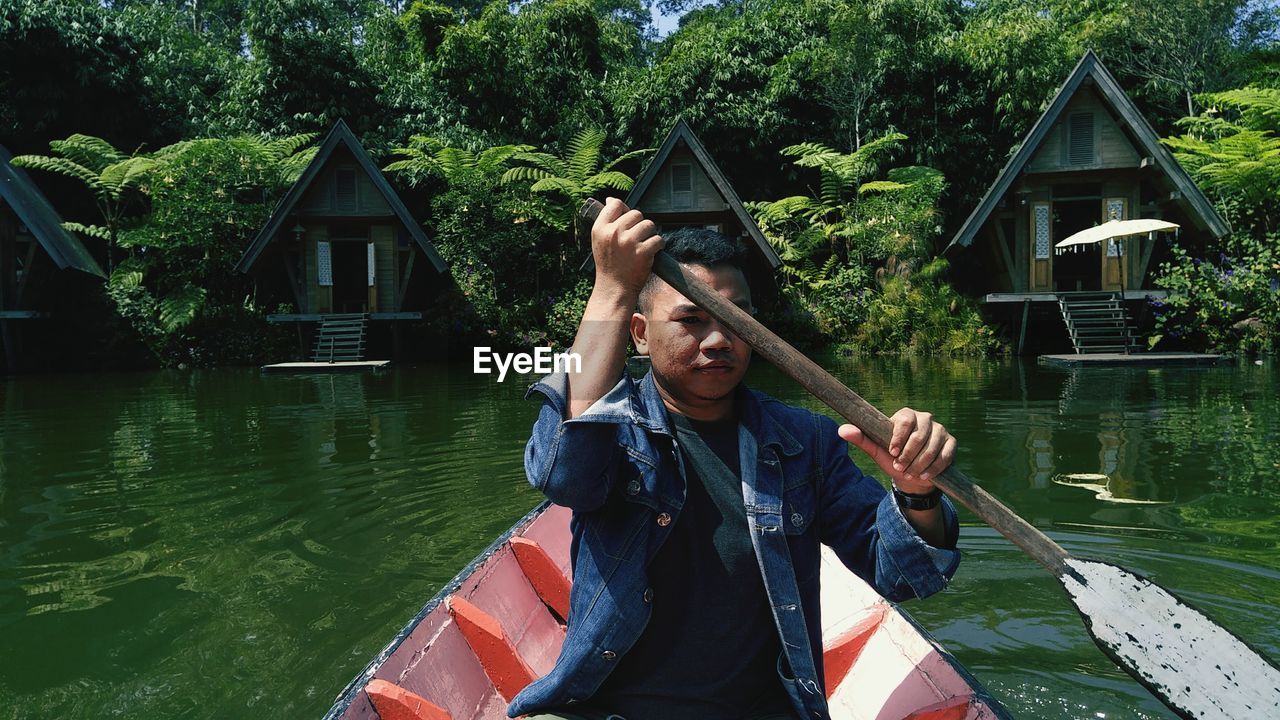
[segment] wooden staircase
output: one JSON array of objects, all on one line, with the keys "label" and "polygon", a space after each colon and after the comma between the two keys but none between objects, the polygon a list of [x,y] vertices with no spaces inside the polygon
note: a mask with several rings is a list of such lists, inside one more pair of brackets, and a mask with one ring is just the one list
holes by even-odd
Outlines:
[{"label": "wooden staircase", "polygon": [[316,363],[362,361],[364,352],[368,314],[354,313],[352,314],[329,314],[322,316],[320,325],[317,331],[313,348],[312,361]]},{"label": "wooden staircase", "polygon": [[1118,292],[1095,292],[1091,293],[1072,293],[1068,295],[1058,295],[1058,302],[1075,354],[1112,353],[1130,353],[1138,350],[1137,340],[1131,331],[1128,317]]}]

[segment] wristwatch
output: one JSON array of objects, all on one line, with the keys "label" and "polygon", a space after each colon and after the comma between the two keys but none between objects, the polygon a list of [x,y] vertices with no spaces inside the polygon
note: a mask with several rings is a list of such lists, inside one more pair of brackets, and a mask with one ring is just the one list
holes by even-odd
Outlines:
[{"label": "wristwatch", "polygon": [[929,492],[924,494],[906,493],[894,487],[892,491],[898,506],[903,510],[930,510],[940,505],[942,494],[941,490],[935,487]]}]

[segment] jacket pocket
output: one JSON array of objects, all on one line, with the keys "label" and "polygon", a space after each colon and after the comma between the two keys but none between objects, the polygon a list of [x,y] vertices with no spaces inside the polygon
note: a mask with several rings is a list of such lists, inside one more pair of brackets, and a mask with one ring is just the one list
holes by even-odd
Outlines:
[{"label": "jacket pocket", "polygon": [[587,532],[591,537],[592,546],[602,551],[610,558],[617,560],[628,560],[634,553],[647,520],[654,514],[647,505],[633,500],[625,499],[614,499],[592,514],[587,526]]}]

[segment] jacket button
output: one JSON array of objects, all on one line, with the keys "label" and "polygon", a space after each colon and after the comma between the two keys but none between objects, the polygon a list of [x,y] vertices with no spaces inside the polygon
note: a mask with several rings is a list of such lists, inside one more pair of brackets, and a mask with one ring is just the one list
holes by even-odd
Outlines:
[{"label": "jacket button", "polygon": [[639,480],[633,480],[628,483],[626,490],[627,494],[632,495],[636,495],[639,491],[641,486]]},{"label": "jacket button", "polygon": [[614,651],[610,650],[606,650],[601,653],[604,660],[611,661],[616,659],[617,655]]},{"label": "jacket button", "polygon": [[664,512],[657,516],[656,521],[659,526],[664,527],[670,525],[671,521],[671,517],[668,513]]},{"label": "jacket button", "polygon": [[799,513],[793,513],[791,517],[791,521],[794,526],[799,527],[803,525],[804,521],[804,517]]},{"label": "jacket button", "polygon": [[652,588],[646,588],[643,594],[643,599],[645,603],[651,603],[654,596],[654,592]]}]

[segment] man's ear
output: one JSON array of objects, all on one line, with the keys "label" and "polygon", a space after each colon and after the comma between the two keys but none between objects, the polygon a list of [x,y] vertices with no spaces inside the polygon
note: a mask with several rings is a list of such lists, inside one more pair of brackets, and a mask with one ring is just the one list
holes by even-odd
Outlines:
[{"label": "man's ear", "polygon": [[648,355],[647,338],[647,319],[642,313],[636,312],[631,316],[630,323],[630,333],[638,355]]}]

